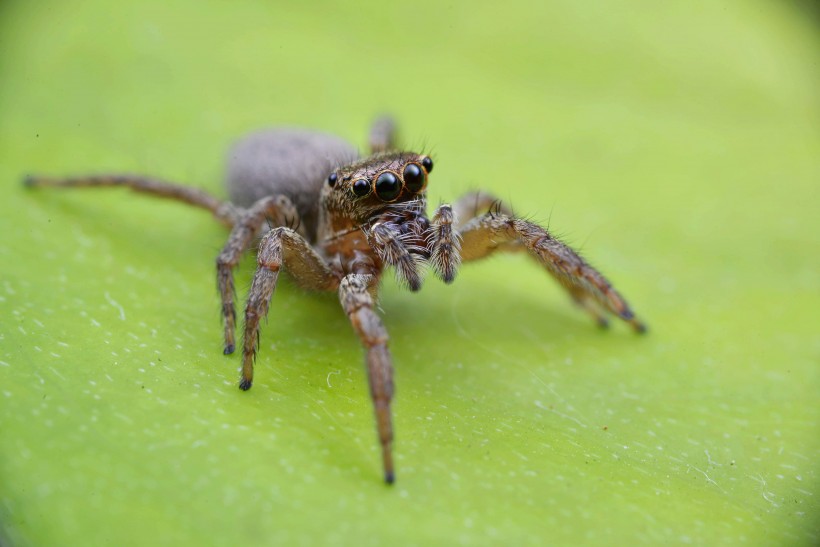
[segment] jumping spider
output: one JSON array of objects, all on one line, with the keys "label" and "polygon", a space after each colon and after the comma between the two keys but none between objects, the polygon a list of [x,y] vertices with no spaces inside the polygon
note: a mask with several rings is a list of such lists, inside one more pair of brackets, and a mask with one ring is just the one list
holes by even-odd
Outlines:
[{"label": "jumping spider", "polygon": [[343,308],[366,351],[366,363],[382,454],[385,482],[394,483],[393,436],[390,406],[393,394],[393,373],[387,332],[375,309],[379,280],[386,267],[394,267],[398,280],[412,291],[420,290],[425,263],[447,284],[453,281],[461,262],[479,259],[498,251],[528,251],[600,325],[607,326],[607,312],[629,323],[636,332],[646,331],[623,298],[600,273],[541,226],[519,218],[487,192],[471,192],[451,205],[440,205],[429,219],[426,215],[426,187],[434,164],[430,156],[394,148],[395,125],[386,117],[375,122],[370,135],[371,156],[360,158],[355,148],[342,139],[314,131],[294,129],[274,129],[251,134],[234,145],[228,157],[227,186],[232,202],[224,202],[201,190],[138,175],[94,175],[70,178],[26,177],[26,186],[80,187],[85,186],[124,186],[138,192],[176,199],[208,210],[232,232],[215,262],[224,323],[224,354],[232,354],[235,347],[234,269],[255,238],[264,234],[258,248],[256,271],[246,304],[240,388],[247,391],[252,386],[254,361],[259,345],[260,320],[266,317],[280,270],[284,268],[302,288],[318,291],[337,291]]}]

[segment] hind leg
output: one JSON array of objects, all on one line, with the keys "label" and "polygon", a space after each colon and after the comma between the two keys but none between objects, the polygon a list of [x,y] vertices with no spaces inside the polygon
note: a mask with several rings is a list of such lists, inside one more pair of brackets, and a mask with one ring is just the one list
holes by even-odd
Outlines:
[{"label": "hind leg", "polygon": [[88,187],[127,187],[133,191],[184,202],[210,211],[219,221],[228,226],[232,226],[237,218],[237,212],[232,204],[220,200],[201,189],[181,185],[142,175],[100,174],[94,175],[71,177],[53,177],[34,175],[30,175],[24,178],[23,182],[26,187],[58,187],[65,188]]},{"label": "hind leg", "polygon": [[369,138],[370,149],[372,154],[396,149],[396,136],[397,130],[395,121],[392,117],[385,115],[375,120],[371,127]]}]

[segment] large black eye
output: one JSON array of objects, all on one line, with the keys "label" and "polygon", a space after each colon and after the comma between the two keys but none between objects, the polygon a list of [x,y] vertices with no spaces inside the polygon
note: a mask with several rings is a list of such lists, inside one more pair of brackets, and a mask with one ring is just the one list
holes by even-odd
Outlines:
[{"label": "large black eye", "polygon": [[424,157],[421,162],[423,166],[427,173],[431,173],[433,166],[433,162],[431,158],[429,157]]},{"label": "large black eye", "polygon": [[359,179],[354,182],[352,186],[352,190],[355,195],[359,197],[363,197],[369,194],[371,190],[371,185],[367,180],[363,179]]},{"label": "large black eye", "polygon": [[377,179],[375,185],[375,190],[378,197],[384,201],[391,201],[398,197],[401,189],[401,184],[397,176],[390,172],[383,172]]},{"label": "large black eye", "polygon": [[405,168],[403,172],[403,176],[406,187],[411,191],[415,193],[421,191],[424,186],[425,179],[425,175],[421,167],[414,163],[410,163]]},{"label": "large black eye", "polygon": [[333,173],[331,174],[330,174],[327,180],[328,184],[331,188],[334,187],[337,181],[338,177],[337,173]]}]

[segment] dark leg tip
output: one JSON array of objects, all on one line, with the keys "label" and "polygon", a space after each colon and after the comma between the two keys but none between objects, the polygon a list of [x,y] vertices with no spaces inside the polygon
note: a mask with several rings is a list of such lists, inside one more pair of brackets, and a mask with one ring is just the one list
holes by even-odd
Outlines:
[{"label": "dark leg tip", "polygon": [[390,485],[394,484],[395,480],[395,475],[393,471],[386,471],[385,474],[385,483],[389,485]]},{"label": "dark leg tip", "polygon": [[411,279],[413,280],[409,280],[409,287],[412,292],[417,292],[421,289],[422,285],[422,283],[421,279]]},{"label": "dark leg tip", "polygon": [[610,323],[606,318],[602,317],[601,317],[596,320],[597,326],[601,329],[605,330],[609,329],[610,325]]},{"label": "dark leg tip", "polygon": [[229,355],[235,352],[235,348],[234,344],[228,344],[224,346],[223,354],[225,355]]},{"label": "dark leg tip", "polygon": [[248,379],[242,378],[239,383],[239,388],[244,391],[246,391],[250,389],[252,385],[252,380]]},{"label": "dark leg tip", "polygon": [[455,272],[444,272],[442,276],[442,281],[446,284],[451,284],[454,280],[456,276]]},{"label": "dark leg tip", "polygon": [[34,176],[30,175],[25,175],[22,180],[22,184],[26,187],[32,187],[36,185],[36,179]]},{"label": "dark leg tip", "polygon": [[647,326],[636,318],[634,313],[629,309],[627,309],[622,312],[619,315],[622,319],[630,324],[636,333],[643,334],[647,332],[648,328]]}]

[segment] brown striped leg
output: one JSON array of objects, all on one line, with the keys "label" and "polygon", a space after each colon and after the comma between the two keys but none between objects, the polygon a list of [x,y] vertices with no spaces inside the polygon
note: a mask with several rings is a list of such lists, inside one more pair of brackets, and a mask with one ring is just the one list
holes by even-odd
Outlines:
[{"label": "brown striped leg", "polygon": [[224,355],[233,354],[235,347],[235,291],[233,273],[243,254],[249,247],[252,240],[260,230],[267,218],[274,226],[297,225],[299,217],[295,207],[287,197],[281,195],[262,198],[240,214],[233,227],[227,242],[216,259],[217,284],[221,299],[224,330]]},{"label": "brown striped leg", "polygon": [[445,204],[438,207],[433,216],[430,227],[430,264],[436,274],[446,283],[451,283],[454,279],[461,261],[460,252],[460,240],[458,232],[453,229],[455,220],[453,210],[450,205]]},{"label": "brown striped leg", "polygon": [[210,211],[219,221],[228,226],[232,226],[236,218],[236,213],[234,208],[230,203],[222,201],[202,190],[197,188],[176,184],[150,177],[128,174],[100,174],[94,175],[71,177],[53,177],[34,175],[26,176],[23,183],[29,187],[61,187],[65,188],[82,187],[110,187],[114,186],[125,187],[137,192],[149,194],[160,197],[178,200]]},{"label": "brown striped leg", "polygon": [[339,295],[342,306],[366,351],[366,360],[371,397],[373,402],[378,434],[381,447],[385,482],[391,484],[395,481],[395,474],[392,455],[393,434],[390,405],[393,395],[393,370],[390,353],[387,347],[388,334],[380,318],[374,310],[374,301],[368,289],[377,282],[373,275],[351,274],[343,279],[339,287]]},{"label": "brown striped leg", "polygon": [[627,303],[602,274],[583,260],[575,251],[550,235],[546,229],[531,222],[514,218],[505,214],[488,213],[469,222],[460,230],[462,240],[461,257],[465,261],[480,259],[499,249],[507,249],[510,243],[519,242],[551,273],[576,301],[586,306],[591,299],[605,310],[619,317],[631,325],[636,332],[645,332],[646,326],[637,319]]},{"label": "brown striped leg", "polygon": [[292,229],[284,227],[279,227],[271,229],[260,243],[257,259],[258,266],[252,283],[245,310],[245,319],[242,373],[239,388],[245,391],[252,386],[254,361],[259,345],[259,336],[260,320],[267,316],[271,298],[275,290],[279,272],[282,267],[289,271],[301,286],[314,290],[333,290],[338,287],[339,281],[327,265],[302,236]]}]

